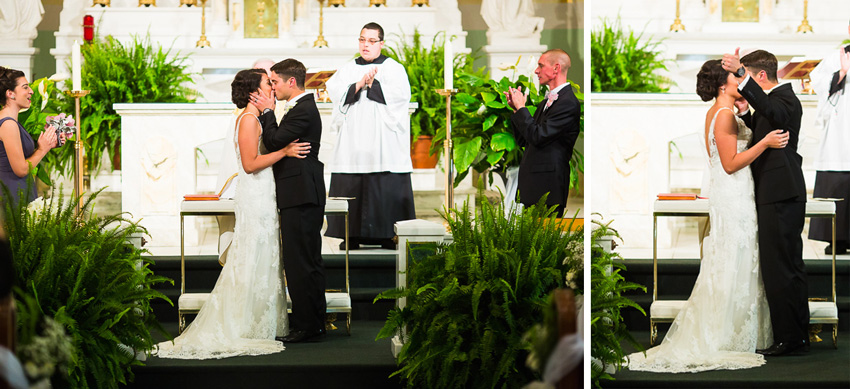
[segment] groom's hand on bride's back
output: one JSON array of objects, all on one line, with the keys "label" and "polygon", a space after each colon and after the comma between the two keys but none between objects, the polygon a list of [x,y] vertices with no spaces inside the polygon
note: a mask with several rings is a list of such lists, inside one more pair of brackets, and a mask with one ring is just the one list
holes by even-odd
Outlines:
[{"label": "groom's hand on bride's back", "polygon": [[275,98],[271,97],[258,92],[255,92],[250,94],[250,103],[256,107],[261,114],[265,109],[269,109],[274,110],[275,104]]}]

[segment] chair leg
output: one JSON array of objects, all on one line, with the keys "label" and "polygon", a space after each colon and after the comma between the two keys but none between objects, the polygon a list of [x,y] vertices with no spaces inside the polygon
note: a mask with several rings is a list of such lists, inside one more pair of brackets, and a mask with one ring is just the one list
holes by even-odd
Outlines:
[{"label": "chair leg", "polygon": [[837,344],[838,330],[838,326],[836,322],[832,327],[833,331],[833,344],[835,349],[837,349]]},{"label": "chair leg", "polygon": [[351,336],[351,312],[350,312],[345,316],[347,316],[346,321],[346,328],[348,336]]},{"label": "chair leg", "polygon": [[178,313],[178,335],[180,335],[185,329],[185,317],[182,313]]},{"label": "chair leg", "polygon": [[650,338],[650,346],[654,346],[655,342],[657,338],[657,328],[656,323],[652,320],[651,319]]}]

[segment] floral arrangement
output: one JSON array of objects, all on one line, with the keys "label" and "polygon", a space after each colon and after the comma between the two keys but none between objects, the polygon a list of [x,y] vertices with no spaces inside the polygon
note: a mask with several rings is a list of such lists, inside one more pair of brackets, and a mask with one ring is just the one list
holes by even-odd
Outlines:
[{"label": "floral arrangement", "polygon": [[[76,129],[74,117],[63,113],[61,113],[55,116],[47,116],[45,126],[45,131],[50,130],[55,131],[58,139],[58,146],[62,146],[64,144],[64,140],[74,136]],[[65,139],[60,135],[64,134],[64,138]]]}]

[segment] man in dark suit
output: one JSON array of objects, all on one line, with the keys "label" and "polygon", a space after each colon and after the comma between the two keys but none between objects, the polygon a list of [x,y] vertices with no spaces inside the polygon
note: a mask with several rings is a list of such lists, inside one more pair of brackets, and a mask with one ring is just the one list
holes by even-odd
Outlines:
[{"label": "man in dark suit", "polygon": [[[746,103],[739,102],[739,111],[746,111],[742,118],[753,133],[752,144],[757,143],[774,129],[782,129],[789,132],[789,141],[785,148],[767,150],[754,160],[751,166],[755,187],[755,196],[758,219],[758,235],[761,271],[774,333],[774,344],[767,349],[756,351],[765,355],[784,355],[809,349],[808,330],[809,319],[807,279],[802,254],[802,232],[804,224],[806,199],[806,189],[801,167],[802,158],[797,152],[802,113],[802,107],[790,84],[777,84],[777,58],[772,54],[762,50],[757,50],[740,58],[737,49],[735,54],[726,54],[722,61],[724,69],[735,74],[739,80],[739,89]],[[754,108],[754,114],[748,111],[747,103]]]},{"label": "man in dark suit", "polygon": [[557,206],[556,214],[560,216],[565,211],[569,188],[570,174],[569,164],[580,129],[581,107],[567,79],[567,74],[570,67],[570,57],[564,50],[552,49],[541,54],[535,73],[538,77],[539,84],[550,87],[545,100],[538,105],[533,113],[526,106],[527,96],[517,89],[511,88],[506,94],[509,105],[514,111],[511,122],[518,146],[525,148],[519,170],[518,189],[520,201],[526,207],[536,204],[544,194],[548,193],[546,206]]},{"label": "man in dark suit", "polygon": [[287,59],[272,66],[270,79],[277,100],[286,100],[289,108],[279,125],[274,115],[274,99],[267,99],[258,94],[252,94],[252,102],[263,112],[260,118],[263,128],[262,142],[268,151],[276,151],[296,140],[310,143],[311,149],[304,159],[284,158],[273,165],[282,239],[282,254],[288,290],[292,303],[292,314],[290,318],[290,334],[280,340],[287,342],[299,342],[319,340],[325,333],[325,313],[326,309],[325,290],[326,279],[321,253],[322,240],[321,235],[326,197],[323,175],[324,166],[318,159],[322,128],[320,116],[312,93],[304,92],[306,67],[295,59]]}]

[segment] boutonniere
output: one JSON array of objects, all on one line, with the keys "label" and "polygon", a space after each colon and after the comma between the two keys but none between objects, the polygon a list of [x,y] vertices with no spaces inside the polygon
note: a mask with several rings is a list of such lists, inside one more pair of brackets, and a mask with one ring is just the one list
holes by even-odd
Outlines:
[{"label": "boutonniere", "polygon": [[550,105],[555,101],[558,99],[558,94],[553,92],[548,92],[546,98],[548,100],[548,104]]}]

